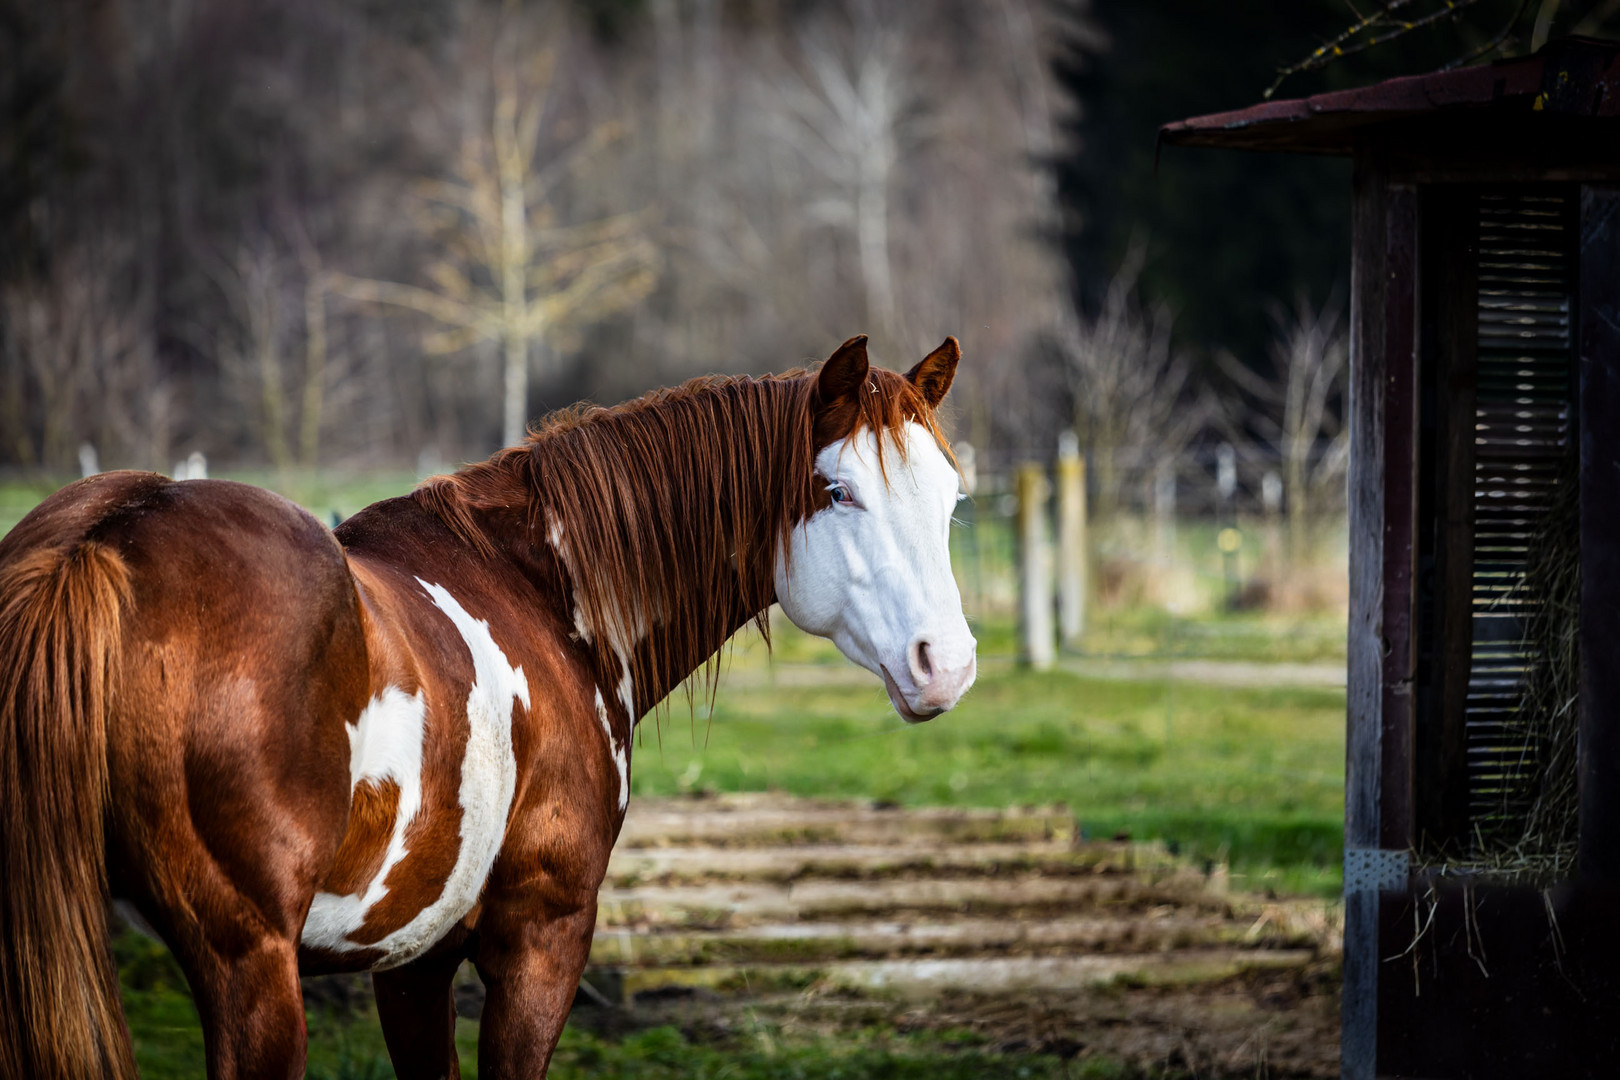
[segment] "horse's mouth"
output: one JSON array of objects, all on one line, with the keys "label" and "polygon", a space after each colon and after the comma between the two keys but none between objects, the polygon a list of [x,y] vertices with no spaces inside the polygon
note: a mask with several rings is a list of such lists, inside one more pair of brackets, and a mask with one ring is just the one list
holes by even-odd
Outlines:
[{"label": "horse's mouth", "polygon": [[920,713],[912,709],[907,703],[897,684],[885,665],[880,664],[889,698],[902,719],[909,724],[916,724],[926,722],[946,711],[942,708]]}]

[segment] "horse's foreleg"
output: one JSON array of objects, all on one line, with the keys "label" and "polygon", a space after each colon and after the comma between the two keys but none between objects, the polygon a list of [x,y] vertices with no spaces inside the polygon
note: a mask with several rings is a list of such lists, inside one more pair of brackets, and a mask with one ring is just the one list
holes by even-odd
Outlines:
[{"label": "horse's foreleg", "polygon": [[452,954],[445,956],[428,956],[400,968],[373,973],[373,983],[380,1022],[396,1075],[403,1080],[431,1080],[461,1076],[454,1039],[455,1019],[452,982],[462,956]]},{"label": "horse's foreleg", "polygon": [[596,915],[595,890],[563,906],[533,898],[529,903],[507,901],[490,905],[480,920],[476,965],[487,989],[479,1040],[479,1076],[485,1080],[543,1077],[565,1022],[589,954]]}]

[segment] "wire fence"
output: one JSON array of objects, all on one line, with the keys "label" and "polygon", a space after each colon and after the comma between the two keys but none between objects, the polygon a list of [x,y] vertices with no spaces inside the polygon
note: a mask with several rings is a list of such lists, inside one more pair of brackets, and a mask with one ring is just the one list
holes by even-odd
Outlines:
[{"label": "wire fence", "polygon": [[[1246,608],[1295,612],[1331,611],[1342,605],[1347,554],[1344,482],[1322,483],[1292,506],[1283,480],[1288,466],[1269,446],[1214,444],[1176,455],[1118,454],[1103,469],[1092,459],[1084,469],[1085,526],[1080,548],[1088,607],[1100,610],[1147,607],[1178,615]],[[958,443],[956,449],[970,497],[960,504],[953,533],[953,554],[969,616],[990,620],[1028,619],[1019,609],[1029,555],[1019,532],[1020,489],[1016,473],[1030,462]],[[1047,497],[1036,518],[1043,523],[1042,541],[1060,563],[1063,556],[1056,498]],[[1045,586],[1056,600],[1062,566],[1049,570]],[[1033,463],[1050,479],[1056,462]]]}]

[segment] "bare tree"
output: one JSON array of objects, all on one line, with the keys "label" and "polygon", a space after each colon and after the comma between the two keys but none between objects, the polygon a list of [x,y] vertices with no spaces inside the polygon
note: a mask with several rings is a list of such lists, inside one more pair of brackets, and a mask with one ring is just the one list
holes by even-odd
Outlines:
[{"label": "bare tree", "polygon": [[1343,484],[1348,463],[1348,429],[1341,422],[1348,357],[1348,342],[1339,302],[1332,300],[1317,310],[1305,295],[1299,295],[1291,311],[1278,305],[1271,312],[1278,332],[1270,348],[1273,371],[1269,379],[1254,372],[1228,353],[1217,360],[1240,393],[1230,401],[1233,406],[1225,421],[1235,433],[1245,424],[1274,446],[1283,463],[1283,480],[1288,526],[1288,555],[1296,563],[1309,554],[1315,509]]},{"label": "bare tree", "polygon": [[1147,306],[1138,296],[1137,285],[1145,260],[1145,245],[1134,244],[1110,284],[1099,312],[1094,318],[1078,317],[1058,335],[1056,343],[1071,398],[1075,427],[1092,459],[1098,516],[1107,517],[1118,509],[1126,464],[1150,466],[1179,456],[1212,418],[1208,396],[1194,384],[1189,358],[1172,345],[1172,316],[1165,305]]},{"label": "bare tree", "polygon": [[[46,277],[13,283],[0,290],[0,358],[7,369],[5,410],[8,450],[50,468],[63,468],[73,461],[80,442],[97,439],[103,452],[122,451],[142,459],[165,438],[172,397],[168,386],[151,365],[153,344],[147,324],[119,296],[114,282],[130,262],[125,246],[109,242],[62,252]],[[124,445],[108,446],[114,438]]]},{"label": "bare tree", "polygon": [[504,375],[503,442],[509,446],[521,440],[525,428],[531,350],[645,297],[655,282],[656,250],[647,237],[644,214],[632,213],[568,224],[554,199],[554,188],[573,161],[616,134],[607,124],[544,166],[537,158],[556,70],[556,50],[526,45],[526,36],[510,26],[498,34],[484,122],[465,126],[453,177],[418,184],[422,206],[412,218],[419,231],[438,245],[442,257],[426,269],[432,288],[327,272],[327,287],[349,299],[398,306],[426,315],[441,325],[424,340],[430,353],[456,353],[487,339],[500,343]]},{"label": "bare tree", "polygon": [[904,35],[867,12],[847,34],[807,34],[802,38],[803,74],[784,63],[767,87],[776,109],[767,115],[772,132],[798,152],[804,162],[827,183],[822,192],[805,209],[813,220],[849,229],[855,241],[867,315],[888,336],[896,333],[896,292],[891,247],[892,184],[901,157],[915,136],[915,104],[905,69]]},{"label": "bare tree", "polygon": [[295,463],[288,435],[292,417],[292,404],[287,393],[283,354],[290,334],[283,290],[290,286],[279,255],[263,237],[255,242],[244,241],[229,258],[203,260],[206,271],[225,300],[229,318],[211,326],[193,329],[198,347],[218,357],[226,378],[226,390],[235,398],[244,416],[251,417],[254,440],[277,470],[285,471]]}]

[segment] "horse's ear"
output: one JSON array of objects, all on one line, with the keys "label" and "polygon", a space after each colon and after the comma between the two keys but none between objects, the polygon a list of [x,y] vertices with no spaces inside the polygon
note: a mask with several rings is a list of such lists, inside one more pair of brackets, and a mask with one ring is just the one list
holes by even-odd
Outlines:
[{"label": "horse's ear", "polygon": [[957,339],[953,336],[946,338],[943,344],[929,354],[907,373],[906,377],[916,388],[931,408],[937,408],[946,395],[952,383],[961,354]]},{"label": "horse's ear", "polygon": [[849,396],[862,387],[868,376],[867,335],[857,335],[844,342],[823,365],[818,374],[817,395],[821,403],[830,404]]}]

